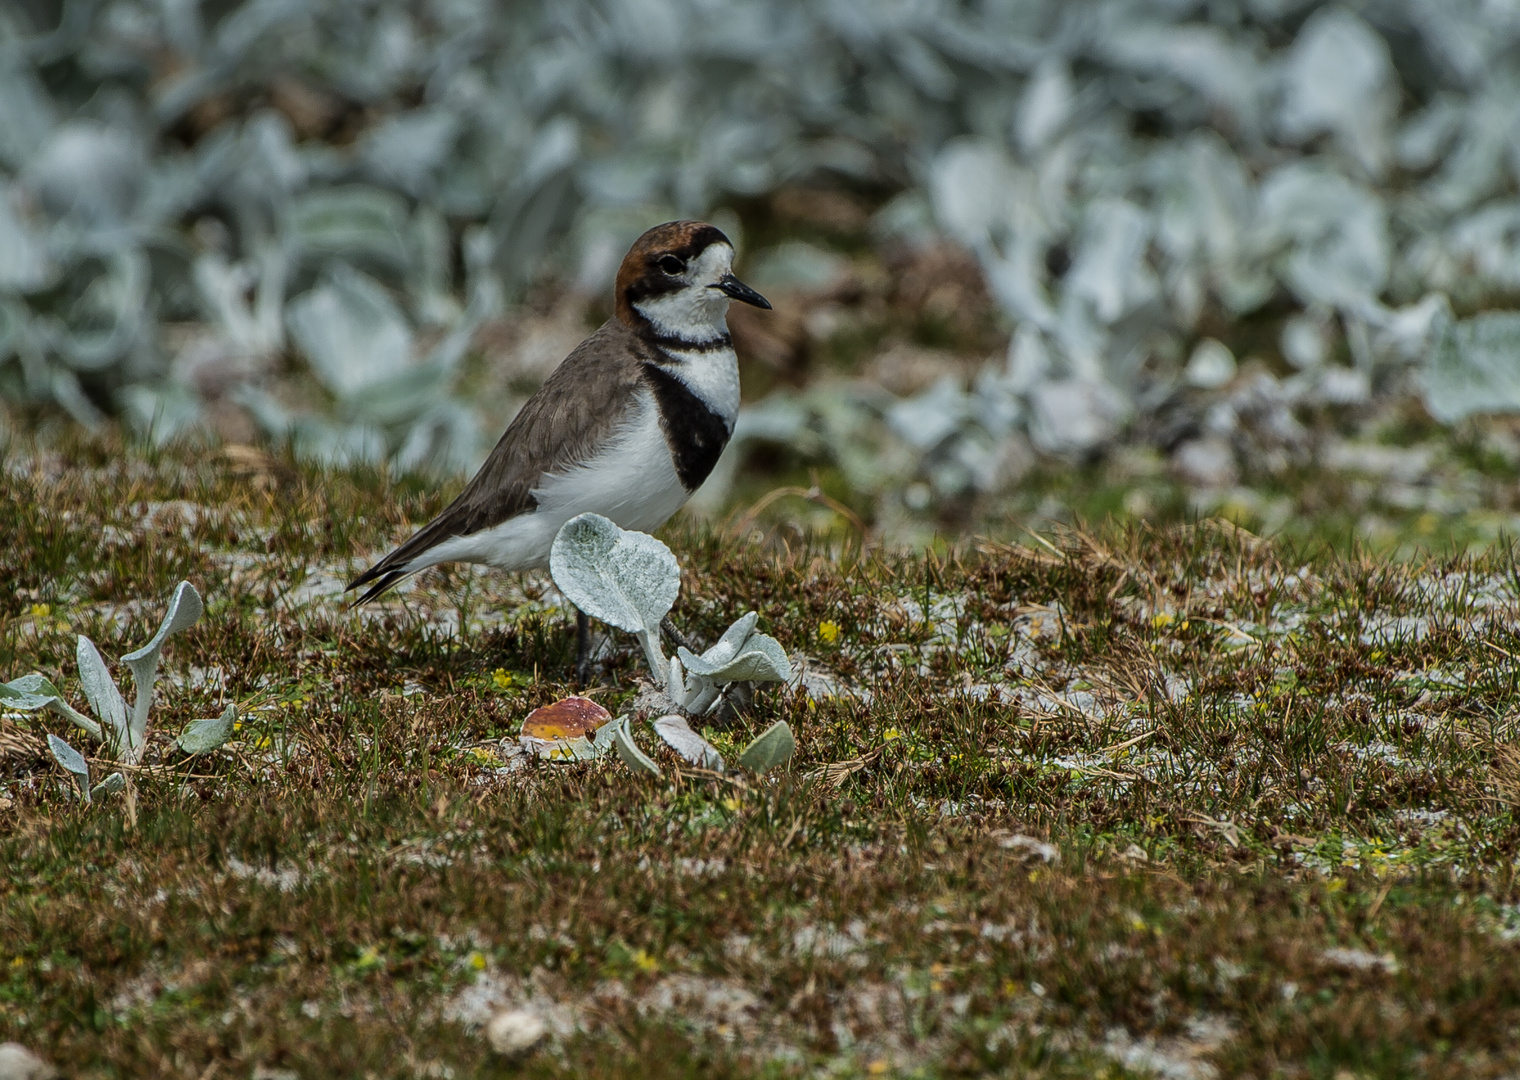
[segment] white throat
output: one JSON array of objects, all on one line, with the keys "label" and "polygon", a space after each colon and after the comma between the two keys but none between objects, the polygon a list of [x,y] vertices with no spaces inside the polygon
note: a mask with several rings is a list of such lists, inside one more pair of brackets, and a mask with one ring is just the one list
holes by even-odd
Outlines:
[{"label": "white throat", "polygon": [[729,297],[713,286],[732,269],[733,251],[727,244],[713,243],[689,264],[683,278],[688,283],[679,289],[639,301],[633,305],[660,336],[675,338],[691,344],[700,344],[717,340],[728,334],[725,318]]}]

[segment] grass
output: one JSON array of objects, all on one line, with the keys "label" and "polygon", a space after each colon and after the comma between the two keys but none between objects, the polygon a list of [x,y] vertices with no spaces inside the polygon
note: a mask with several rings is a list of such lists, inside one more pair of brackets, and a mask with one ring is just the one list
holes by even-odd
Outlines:
[{"label": "grass", "polygon": [[[346,613],[332,594],[347,572],[441,506],[448,492],[362,470],[317,472],[272,459],[133,450],[102,440],[8,462],[0,478],[0,677],[41,669],[81,704],[72,648],[82,631],[112,660],[150,635],[176,580],[189,577],[208,600],[207,617],[170,643],[133,824],[120,800],[77,806],[43,748],[37,716],[0,715],[0,1039],[24,1042],[72,1076],[679,1077],[1506,1076],[1520,1066],[1516,800],[1520,800],[1520,634],[1513,549],[1392,562],[1356,550],[1271,544],[1224,523],[1069,531],[1022,543],[962,542],[922,555],[863,552],[781,528],[739,542],[701,525],[676,523],[665,534],[686,570],[676,621],[706,642],[747,608],[808,668],[811,689],[768,690],[717,742],[738,744],[784,717],[800,741],[791,767],[759,782],[681,772],[644,782],[616,762],[505,768],[497,749],[530,708],[570,693],[574,625],[540,582],[451,570],[367,614]],[[555,1031],[545,1048],[517,1063],[493,1057],[478,1028],[495,1007],[528,1002]],[[233,700],[246,720],[230,748],[207,760],[179,762],[166,735]],[[641,660],[621,635],[594,692],[615,713],[630,704]]]}]

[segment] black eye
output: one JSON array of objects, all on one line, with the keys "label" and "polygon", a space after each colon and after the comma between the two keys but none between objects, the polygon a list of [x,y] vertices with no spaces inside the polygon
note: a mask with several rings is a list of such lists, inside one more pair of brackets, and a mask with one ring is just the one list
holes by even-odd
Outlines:
[{"label": "black eye", "polygon": [[668,254],[662,256],[657,260],[657,264],[664,273],[672,276],[681,274],[685,269],[685,263],[677,256]]}]

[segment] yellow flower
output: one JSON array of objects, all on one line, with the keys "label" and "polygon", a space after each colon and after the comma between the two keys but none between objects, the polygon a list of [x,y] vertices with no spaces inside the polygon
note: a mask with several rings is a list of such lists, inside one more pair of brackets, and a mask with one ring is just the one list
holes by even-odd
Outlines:
[{"label": "yellow flower", "polygon": [[1152,618],[1151,623],[1152,627],[1156,629],[1161,629],[1169,625],[1174,621],[1174,617],[1169,613],[1162,612],[1157,614]]},{"label": "yellow flower", "polygon": [[487,965],[487,961],[484,955],[478,951],[472,951],[467,958],[469,966],[477,971],[483,971]]},{"label": "yellow flower", "polygon": [[497,668],[492,674],[492,682],[496,689],[504,690],[512,686],[513,680],[513,676],[502,668]]},{"label": "yellow flower", "polygon": [[496,767],[501,765],[502,761],[498,753],[490,747],[472,747],[469,751],[470,756],[476,764],[489,767]]},{"label": "yellow flower", "polygon": [[35,618],[48,618],[51,614],[51,605],[44,603],[31,604],[30,611],[31,616]]},{"label": "yellow flower", "polygon": [[831,620],[820,621],[817,632],[820,639],[827,644],[834,644],[840,636],[840,626]]},{"label": "yellow flower", "polygon": [[643,973],[653,973],[659,969],[659,962],[644,949],[638,949],[633,954],[632,959],[635,967]]},{"label": "yellow flower", "polygon": [[380,954],[377,947],[371,945],[363,948],[354,963],[355,970],[366,971],[384,965],[384,959]]},{"label": "yellow flower", "polygon": [[740,810],[742,805],[739,799],[733,796],[730,796],[722,800],[722,804],[725,809],[731,812],[736,812]]},{"label": "yellow flower", "polygon": [[882,734],[883,741],[891,741],[901,738],[901,733],[896,727],[886,729]]}]

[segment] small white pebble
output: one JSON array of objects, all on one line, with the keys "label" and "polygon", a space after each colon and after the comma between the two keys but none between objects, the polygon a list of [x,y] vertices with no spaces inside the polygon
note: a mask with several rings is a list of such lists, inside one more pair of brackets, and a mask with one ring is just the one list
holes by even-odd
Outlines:
[{"label": "small white pebble", "polygon": [[485,1026],[486,1039],[494,1051],[504,1055],[515,1055],[528,1050],[538,1043],[548,1032],[544,1020],[534,1012],[526,1009],[510,1009],[496,1013]]},{"label": "small white pebble", "polygon": [[55,1070],[46,1062],[18,1043],[7,1042],[0,1045],[0,1080],[48,1080],[56,1075]]}]

